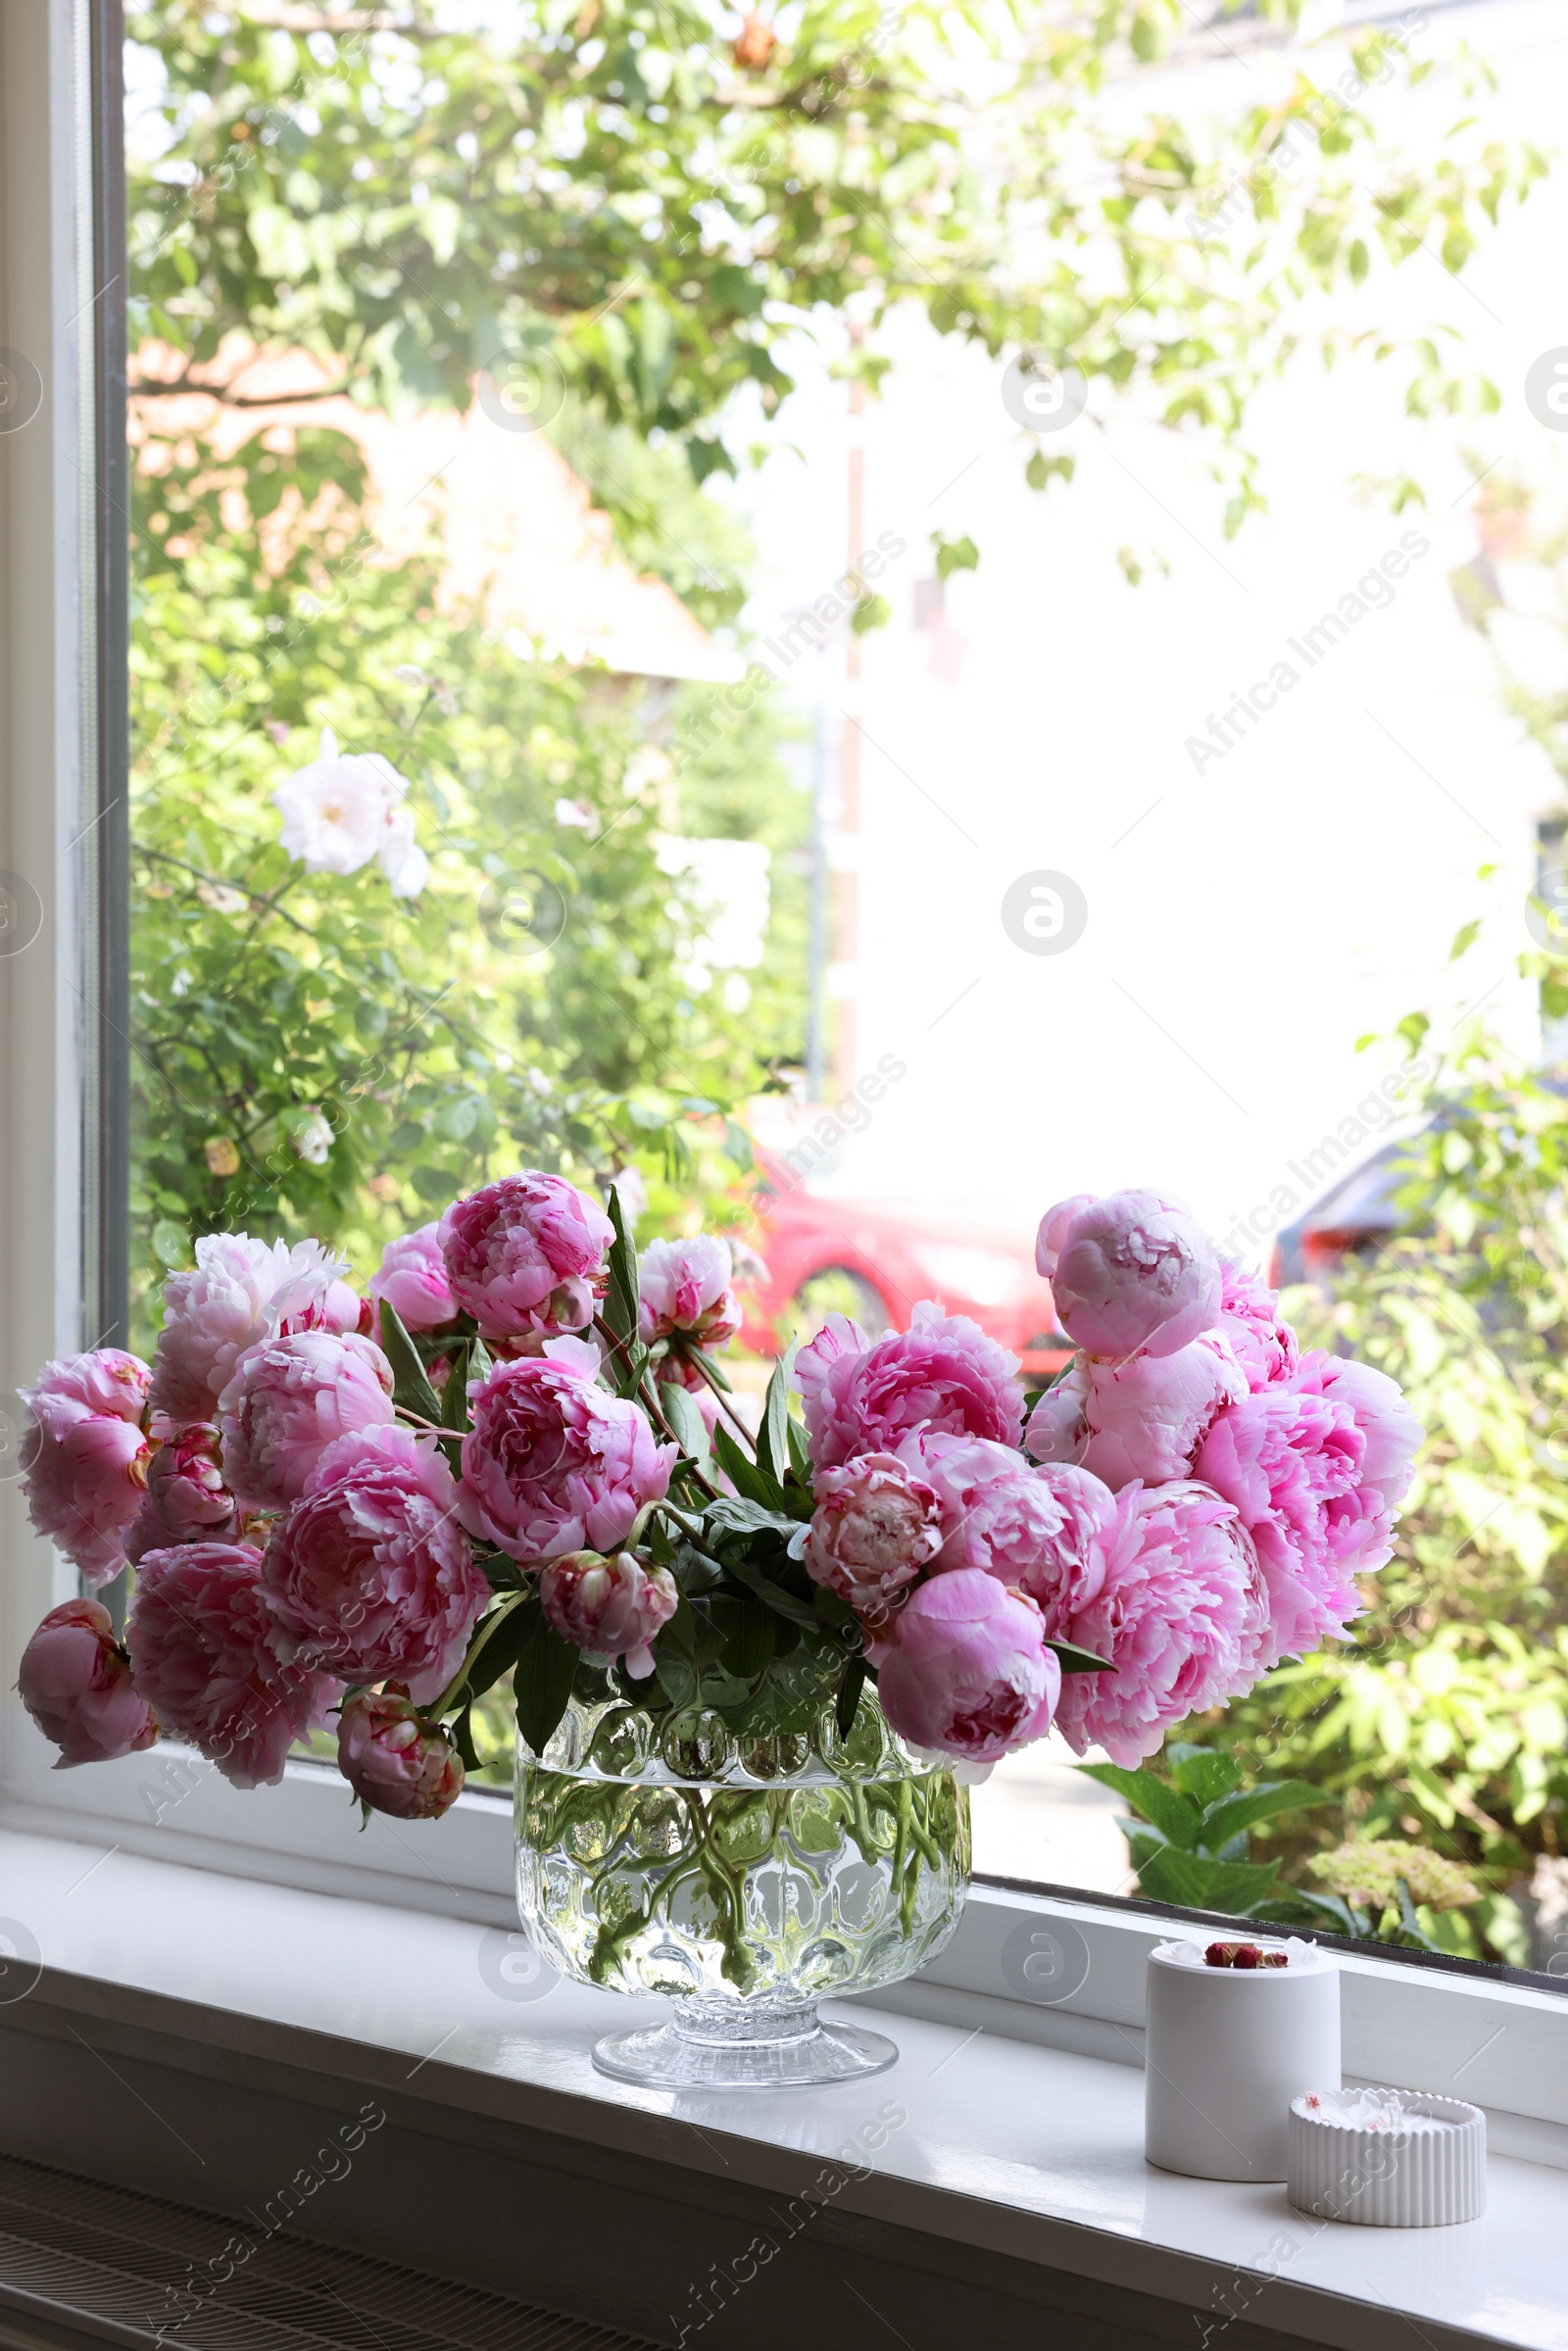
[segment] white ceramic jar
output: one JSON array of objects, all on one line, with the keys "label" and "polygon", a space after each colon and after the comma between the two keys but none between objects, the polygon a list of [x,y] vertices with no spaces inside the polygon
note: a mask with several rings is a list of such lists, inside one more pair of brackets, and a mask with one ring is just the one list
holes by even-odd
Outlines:
[{"label": "white ceramic jar", "polygon": [[1149,2161],[1167,2171],[1221,2180],[1284,2181],[1290,2175],[1290,2111],[1293,2100],[1306,2092],[1339,2089],[1342,2082],[1339,1978],[1333,1957],[1317,1945],[1255,1939],[1259,1952],[1286,1952],[1286,1965],[1243,1969],[1204,1965],[1202,1944],[1162,1943],[1149,1955],[1146,2062],[1146,2153]]}]

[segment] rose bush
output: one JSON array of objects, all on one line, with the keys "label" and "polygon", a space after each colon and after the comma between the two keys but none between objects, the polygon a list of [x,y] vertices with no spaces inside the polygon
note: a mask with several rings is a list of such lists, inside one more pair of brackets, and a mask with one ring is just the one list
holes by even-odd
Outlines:
[{"label": "rose bush", "polygon": [[429,875],[428,859],[416,843],[412,812],[403,807],[409,784],[381,754],[342,754],[329,728],[322,731],[318,758],[287,775],[270,796],[281,816],[280,846],[308,871],[351,875],[376,857],[394,897],[417,898]]}]

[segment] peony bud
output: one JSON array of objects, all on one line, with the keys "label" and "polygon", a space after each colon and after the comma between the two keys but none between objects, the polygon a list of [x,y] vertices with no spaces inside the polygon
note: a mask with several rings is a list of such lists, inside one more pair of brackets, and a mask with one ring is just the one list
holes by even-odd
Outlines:
[{"label": "peony bud", "polygon": [[918,1587],[896,1619],[890,1648],[879,1669],[879,1694],[888,1722],[911,1746],[987,1767],[1009,1751],[1046,1735],[1062,1686],[1059,1661],[1045,1644],[1045,1625],[1038,1605],[981,1569],[965,1568],[936,1576]]},{"label": "peony bud", "polygon": [[338,1767],[358,1797],[374,1810],[404,1820],[437,1819],[451,1807],[464,1787],[464,1768],[443,1728],[423,1721],[407,1693],[396,1686],[384,1691],[357,1690],[346,1699],[339,1714]]},{"label": "peony bud", "polygon": [[1038,1232],[1035,1251],[1037,1270],[1048,1281],[1054,1278],[1058,1259],[1068,1232],[1079,1213],[1094,1204],[1096,1195],[1072,1195],[1050,1209],[1042,1219]]},{"label": "peony bud", "polygon": [[1095,1356],[1122,1359],[1142,1349],[1159,1357],[1177,1351],[1218,1321],[1222,1297],[1221,1269],[1210,1244],[1184,1207],[1150,1191],[1127,1191],[1091,1202],[1061,1228],[1061,1210],[1052,1210],[1045,1221],[1058,1248],[1053,1285],[1058,1318],[1075,1344]]},{"label": "peony bud", "polygon": [[24,1703],[39,1730],[62,1750],[57,1768],[117,1758],[152,1745],[159,1730],[147,1702],[136,1690],[127,1654],[117,1642],[108,1611],[96,1600],[80,1598],[67,1601],[48,1613],[32,1636],[20,1661],[19,1688]]},{"label": "peony bud", "polygon": [[428,1333],[456,1319],[459,1309],[450,1288],[440,1245],[438,1225],[434,1221],[386,1245],[378,1270],[367,1287],[371,1301],[386,1300],[411,1333]]},{"label": "peony bud", "polygon": [[621,1656],[634,1679],[644,1680],[655,1670],[651,1641],[675,1612],[680,1594],[667,1567],[647,1567],[625,1551],[607,1557],[581,1550],[550,1562],[539,1573],[539,1592],[544,1614],[557,1632],[590,1655]]},{"label": "peony bud", "polygon": [[732,1338],[740,1326],[740,1312],[732,1290],[733,1264],[729,1244],[716,1236],[699,1235],[686,1240],[654,1242],[642,1255],[639,1268],[639,1326],[644,1344],[651,1344],[678,1332],[712,1348]]},{"label": "peony bud", "polygon": [[187,1543],[227,1538],[237,1531],[236,1499],[225,1484],[220,1463],[218,1430],[205,1423],[168,1431],[148,1463],[146,1494],[138,1516],[126,1538],[126,1552],[134,1563],[153,1550]]},{"label": "peony bud", "polygon": [[887,1452],[870,1452],[815,1475],[815,1507],[803,1558],[809,1574],[848,1602],[876,1629],[883,1627],[899,1594],[933,1558],[942,1541],[937,1492],[917,1468]]}]

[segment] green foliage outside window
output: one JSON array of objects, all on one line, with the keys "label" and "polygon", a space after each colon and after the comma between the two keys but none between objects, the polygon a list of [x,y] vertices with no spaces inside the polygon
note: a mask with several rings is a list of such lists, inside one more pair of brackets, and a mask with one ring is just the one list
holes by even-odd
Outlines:
[{"label": "green foliage outside window", "polygon": [[1345,1644],[1282,1669],[1211,1725],[1214,1741],[1271,1771],[1308,1781],[1340,1799],[1344,1814],[1292,1824],[1284,1851],[1298,1855],[1355,1837],[1415,1840],[1459,1863],[1484,1890],[1480,1902],[1427,1922],[1436,1941],[1461,1953],[1527,1963],[1530,1944],[1515,1895],[1526,1890],[1539,1859],[1562,1854],[1568,1785],[1568,1100],[1480,1037],[1471,1039],[1434,1092],[1434,1124],[1410,1146],[1409,1233],[1337,1278],[1334,1297],[1289,1292],[1284,1302],[1307,1341],[1341,1347],[1397,1378],[1427,1432],[1394,1560],[1362,1585],[1370,1605]]},{"label": "green foliage outside window", "polygon": [[[1259,501],[1241,437],[1250,393],[1309,337],[1327,360],[1361,342],[1404,371],[1410,408],[1424,416],[1496,406],[1496,391],[1453,364],[1440,331],[1406,339],[1303,324],[1299,298],[1365,280],[1373,259],[1459,270],[1506,198],[1524,193],[1543,161],[1491,140],[1475,115],[1453,126],[1441,161],[1426,169],[1379,146],[1373,92],[1433,70],[1409,31],[1373,25],[1322,43],[1280,97],[1216,122],[1104,104],[1106,78],[1128,84],[1192,31],[1186,0],[1111,0],[1087,11],[1039,10],[1021,26],[972,1],[804,0],[751,47],[683,0],[535,0],[473,29],[443,28],[429,0],[415,0],[368,24],[301,8],[270,23],[200,0],[169,0],[128,23],[161,152],[136,170],[130,194],[135,335],[159,338],[198,378],[228,334],[318,354],[352,396],[373,406],[470,400],[475,370],[496,367],[539,422],[574,395],[607,420],[684,446],[697,478],[733,465],[716,421],[738,391],[771,415],[792,386],[788,338],[816,312],[856,308],[868,332],[846,364],[873,386],[887,364],[873,330],[892,306],[919,303],[938,329],[997,353],[1021,345],[1119,391],[1136,390],[1170,428],[1203,435],[1229,487],[1228,529]],[[1051,478],[1031,435],[1018,435],[1031,483]],[[1264,10],[1282,31],[1298,18],[1298,0]]]},{"label": "green foliage outside window", "polygon": [[[523,660],[440,609],[435,556],[388,569],[365,546],[354,450],[335,434],[300,432],[287,471],[317,520],[294,533],[275,575],[261,567],[253,526],[278,483],[279,460],[255,443],[226,468],[201,456],[143,479],[133,656],[135,924],[133,999],[137,1277],[142,1296],[209,1226],[336,1240],[366,1273],[387,1236],[421,1221],[490,1172],[537,1160],[598,1183],[631,1160],[697,1190],[740,1180],[747,1152],[737,1133],[714,1154],[715,1116],[801,1055],[806,880],[799,861],[809,810],[778,762],[779,717],[760,705],[677,780],[645,730],[642,689],[599,672]],[[323,726],[348,750],[381,752],[406,778],[432,878],[419,899],[397,901],[373,862],[355,875],[309,874],[281,849],[270,793],[290,770],[315,758]],[[659,838],[685,829],[769,839],[777,932],[743,1008],[686,984],[707,909],[659,864]]]}]

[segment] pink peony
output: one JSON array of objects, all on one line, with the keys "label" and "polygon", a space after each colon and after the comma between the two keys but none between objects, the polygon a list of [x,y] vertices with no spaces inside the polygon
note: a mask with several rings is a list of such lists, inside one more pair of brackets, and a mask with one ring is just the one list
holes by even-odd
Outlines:
[{"label": "pink peony", "polygon": [[239,1531],[235,1497],[225,1484],[219,1457],[219,1431],[208,1423],[185,1428],[167,1431],[147,1465],[147,1490],[138,1515],[125,1539],[126,1554],[135,1563],[149,1551],[194,1541],[225,1540]]},{"label": "pink peony", "polygon": [[838,1594],[876,1630],[885,1625],[898,1594],[931,1562],[941,1542],[937,1492],[917,1460],[912,1464],[886,1452],[869,1452],[837,1467],[819,1471],[814,1480],[815,1506],[803,1558],[811,1577]]},{"label": "pink peony", "polygon": [[1298,1361],[1298,1346],[1295,1332],[1279,1313],[1277,1295],[1257,1276],[1237,1263],[1222,1261],[1222,1303],[1217,1325],[1229,1342],[1253,1392],[1290,1377]]},{"label": "pink peony", "polygon": [[121,1350],[107,1349],[46,1363],[34,1387],[20,1392],[36,1424],[24,1443],[24,1492],[32,1525],[62,1549],[88,1582],[102,1585],[125,1565],[124,1533],[141,1507],[150,1451],[138,1421],[147,1392],[147,1366]]},{"label": "pink peony", "polygon": [[1058,1660],[1045,1645],[1045,1626],[1038,1607],[982,1571],[962,1569],[925,1581],[909,1597],[895,1621],[892,1639],[879,1666],[878,1693],[889,1724],[911,1747],[989,1767],[1004,1754],[1046,1735],[1063,1682]]},{"label": "pink peony", "polygon": [[159,1730],[144,1697],[135,1689],[127,1656],[116,1640],[108,1611],[96,1600],[78,1598],[62,1603],[46,1615],[23,1651],[19,1677],[20,1695],[40,1732],[62,1750],[57,1768],[112,1759],[151,1746]]},{"label": "pink peony", "polygon": [[127,1643],[135,1682],[166,1733],[187,1739],[238,1788],[278,1783],[292,1741],[321,1723],[341,1685],[312,1669],[283,1661],[277,1631],[260,1586],[261,1553],[253,1544],[205,1542],[147,1554],[141,1562],[129,1613]]},{"label": "pink peony", "polygon": [[318,1300],[292,1311],[285,1311],[278,1321],[282,1332],[318,1328],[339,1335],[366,1331],[368,1324],[367,1302],[344,1281],[334,1278]]},{"label": "pink peony", "polygon": [[1060,1236],[1053,1287],[1058,1319],[1075,1344],[1094,1355],[1119,1360],[1142,1349],[1163,1356],[1190,1343],[1217,1320],[1221,1298],[1221,1272],[1210,1244],[1182,1206],[1149,1191],[1125,1191],[1092,1202],[1061,1228],[1060,1210],[1050,1210],[1044,1225]]},{"label": "pink peony", "polygon": [[625,1551],[604,1557],[590,1550],[553,1559],[539,1571],[539,1592],[545,1616],[560,1635],[592,1656],[623,1657],[628,1671],[637,1680],[645,1679],[655,1671],[651,1641],[676,1611],[680,1593],[667,1567],[646,1567]]},{"label": "pink peony", "polygon": [[433,1221],[386,1245],[379,1268],[367,1287],[371,1302],[386,1299],[410,1333],[427,1333],[455,1320],[459,1310],[448,1281],[437,1223]]},{"label": "pink peony", "polygon": [[1235,1510],[1205,1485],[1186,1481],[1150,1488],[1131,1484],[1117,1498],[1115,1520],[1102,1538],[1102,1576],[1092,1597],[1050,1613],[1049,1632],[1110,1661],[1111,1672],[1066,1675],[1055,1719],[1077,1753],[1098,1742],[1120,1765],[1131,1766],[1156,1750],[1169,1728],[1252,1687],[1267,1630],[1267,1592],[1252,1544]]},{"label": "pink peony", "polygon": [[1019,1585],[1060,1524],[1060,1513],[1049,1487],[1016,1451],[988,1440],[936,1436],[906,1442],[906,1457],[917,1452],[923,1473],[938,1493],[943,1540],[934,1566],[938,1572],[979,1568],[1008,1585]]},{"label": "pink peony", "polygon": [[1248,1395],[1248,1382],[1226,1339],[1212,1330],[1166,1356],[1140,1353],[1119,1364],[1090,1360],[1083,1408],[1085,1435],[1081,1462],[1115,1491],[1136,1479],[1152,1486],[1189,1477],[1198,1449],[1221,1409]]},{"label": "pink peony", "polygon": [[602,1208],[564,1179],[534,1170],[503,1179],[450,1205],[439,1222],[439,1238],[451,1292],[459,1307],[473,1315],[486,1341],[503,1342],[551,1336],[581,1329],[591,1322],[596,1292],[603,1288],[605,1255],[613,1239],[613,1227]]},{"label": "pink peony", "polygon": [[119,1418],[140,1426],[147,1405],[151,1377],[149,1366],[138,1356],[118,1348],[101,1348],[45,1363],[32,1388],[22,1393],[39,1422],[46,1420],[50,1408],[57,1405],[76,1406],[81,1412]]},{"label": "pink peony", "polygon": [[612,1553],[625,1542],[641,1509],[665,1494],[677,1448],[657,1443],[640,1409],[598,1386],[599,1351],[587,1342],[564,1338],[547,1342],[542,1353],[498,1365],[485,1383],[469,1385],[472,1427],[463,1442],[459,1508],[466,1526],[523,1564],[536,1564],[583,1549]]},{"label": "pink peony", "polygon": [[731,1285],[732,1261],[729,1244],[716,1236],[699,1235],[687,1240],[654,1242],[642,1255],[639,1270],[639,1328],[645,1345],[669,1338],[676,1331],[714,1348],[734,1336],[742,1319]]},{"label": "pink peony", "polygon": [[1086,1408],[1089,1386],[1088,1360],[1080,1355],[1053,1387],[1040,1396],[1030,1415],[1022,1440],[1028,1452],[1038,1463],[1080,1464],[1089,1441]]},{"label": "pink peony", "polygon": [[455,1677],[491,1591],[457,1516],[457,1488],[437,1442],[395,1425],[344,1435],[319,1454],[301,1498],[273,1530],[263,1568],[263,1584],[284,1656],[329,1669],[352,1684],[396,1679],[422,1704],[431,1701]]},{"label": "pink peony", "polygon": [[1099,1581],[1097,1542],[1114,1515],[1114,1498],[1107,1487],[1088,1471],[1063,1464],[1036,1470],[1009,1449],[985,1441],[938,1437],[921,1442],[922,1469],[938,1493],[944,1540],[932,1572],[980,1569],[1025,1593],[1048,1613],[1064,1604],[1065,1594],[1082,1594]]},{"label": "pink peony", "polygon": [[339,1439],[393,1422],[393,1376],[387,1359],[370,1340],[354,1335],[339,1337],[320,1328],[264,1342],[241,1356],[219,1403],[224,1467],[234,1494],[249,1508],[277,1511],[299,1497],[324,1450]]},{"label": "pink peony", "polygon": [[283,1331],[324,1326],[340,1318],[351,1293],[339,1278],[344,1265],[318,1243],[307,1240],[291,1249],[280,1240],[270,1245],[241,1235],[210,1234],[195,1242],[196,1269],[172,1274],[164,1286],[165,1315],[152,1373],[151,1405],[176,1426],[216,1419],[219,1396],[227,1385],[239,1356],[262,1339]]},{"label": "pink peony", "polygon": [[1105,1543],[1117,1522],[1118,1498],[1106,1485],[1083,1466],[1055,1463],[1043,1465],[1037,1474],[1052,1494],[1060,1514],[1060,1527],[1047,1540],[1038,1561],[1019,1578],[1020,1588],[1038,1603],[1050,1623],[1088,1604],[1098,1595],[1105,1573]]},{"label": "pink peony", "polygon": [[1423,1435],[1395,1382],[1368,1366],[1311,1350],[1290,1376],[1251,1395],[1220,1414],[1197,1457],[1196,1473],[1235,1505],[1253,1537],[1268,1586],[1271,1621],[1264,1667],[1341,1637],[1363,1603],[1352,1579],[1383,1567],[1392,1553],[1395,1512],[1408,1486],[1414,1454]]},{"label": "pink peony", "polygon": [[357,1690],[345,1700],[339,1715],[338,1766],[358,1797],[373,1809],[400,1820],[439,1819],[455,1801],[464,1786],[464,1768],[443,1728],[421,1721],[416,1706],[403,1692]]},{"label": "pink peony", "polygon": [[1080,1212],[1093,1205],[1097,1196],[1085,1194],[1071,1196],[1056,1204],[1043,1217],[1038,1230],[1035,1254],[1037,1268],[1042,1277],[1050,1281],[1054,1277],[1060,1252],[1073,1223]]},{"label": "pink peony", "polygon": [[896,1451],[905,1436],[925,1432],[981,1437],[1015,1445],[1023,1417],[1016,1360],[965,1317],[944,1317],[932,1301],[915,1305],[909,1331],[869,1342],[858,1326],[840,1314],[830,1314],[818,1336],[796,1356],[794,1379],[803,1396],[812,1459],[816,1469],[836,1466],[863,1451]]},{"label": "pink peony", "polygon": [[1367,1363],[1315,1349],[1301,1359],[1293,1380],[1302,1393],[1318,1393],[1351,1410],[1366,1445],[1361,1467],[1362,1486],[1377,1493],[1384,1509],[1395,1511],[1407,1494],[1413,1475],[1415,1458],[1425,1435],[1396,1380]]}]

